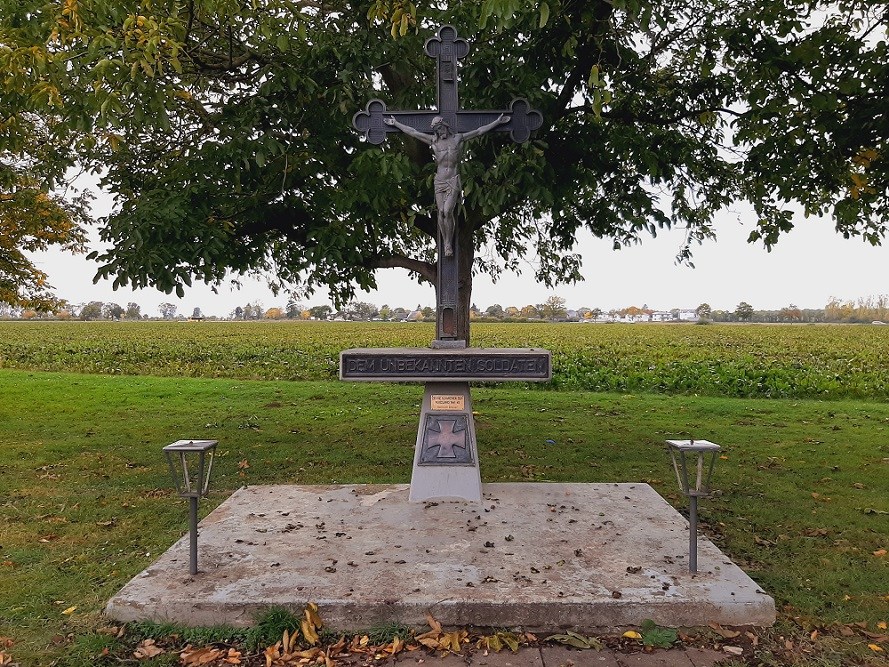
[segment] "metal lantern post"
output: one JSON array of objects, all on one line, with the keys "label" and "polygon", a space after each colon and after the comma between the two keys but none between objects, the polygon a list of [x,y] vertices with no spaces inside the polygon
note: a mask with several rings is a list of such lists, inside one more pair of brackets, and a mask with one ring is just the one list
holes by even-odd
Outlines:
[{"label": "metal lantern post", "polygon": [[190,572],[193,576],[198,572],[197,563],[197,546],[198,500],[207,493],[211,474],[217,440],[179,440],[163,448],[178,495],[189,499],[190,561]]},{"label": "metal lantern post", "polygon": [[710,496],[710,482],[717,457],[721,449],[719,445],[705,440],[691,440],[667,440],[675,473],[683,494],[689,498],[689,572],[693,574],[697,572],[697,502],[699,497]]}]

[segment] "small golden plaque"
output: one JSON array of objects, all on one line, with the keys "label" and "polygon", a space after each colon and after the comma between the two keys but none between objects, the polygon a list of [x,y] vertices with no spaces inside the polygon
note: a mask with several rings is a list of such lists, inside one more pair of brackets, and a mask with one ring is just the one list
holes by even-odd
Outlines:
[{"label": "small golden plaque", "polygon": [[432,411],[461,411],[465,410],[465,398],[463,394],[445,395],[441,395],[431,394],[430,407]]}]

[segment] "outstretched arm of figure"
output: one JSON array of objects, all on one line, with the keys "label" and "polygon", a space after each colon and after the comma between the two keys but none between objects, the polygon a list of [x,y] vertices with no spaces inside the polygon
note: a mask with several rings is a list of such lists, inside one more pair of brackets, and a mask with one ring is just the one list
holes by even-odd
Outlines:
[{"label": "outstretched arm of figure", "polygon": [[392,115],[383,119],[384,123],[396,127],[406,134],[428,145],[431,145],[433,140],[433,135],[427,134],[419,131],[396,120]]},{"label": "outstretched arm of figure", "polygon": [[496,120],[488,124],[462,134],[464,139],[472,139],[488,132],[503,124],[510,122],[510,117],[502,113]]}]

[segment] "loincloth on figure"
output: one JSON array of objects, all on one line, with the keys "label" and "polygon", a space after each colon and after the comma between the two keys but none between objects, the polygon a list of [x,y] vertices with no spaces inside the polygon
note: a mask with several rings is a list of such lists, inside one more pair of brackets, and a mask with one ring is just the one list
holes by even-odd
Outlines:
[{"label": "loincloth on figure", "polygon": [[461,183],[459,173],[447,179],[441,179],[435,178],[434,187],[436,195],[444,195],[446,199],[455,193],[458,194],[461,192]]}]

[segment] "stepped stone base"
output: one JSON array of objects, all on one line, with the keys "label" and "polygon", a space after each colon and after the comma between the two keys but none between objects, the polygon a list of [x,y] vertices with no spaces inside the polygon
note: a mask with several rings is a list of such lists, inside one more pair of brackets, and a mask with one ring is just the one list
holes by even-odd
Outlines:
[{"label": "stepped stone base", "polygon": [[666,626],[698,626],[713,622],[730,625],[769,625],[775,621],[774,601],[710,542],[701,538],[698,556],[699,573],[693,577],[687,570],[688,523],[647,484],[573,484],[511,483],[483,485],[483,503],[439,502],[408,502],[408,485],[300,486],[262,486],[239,489],[200,524],[199,574],[188,575],[188,538],[184,537],[110,600],[106,612],[119,622],[147,619],[193,625],[249,625],[260,610],[279,605],[301,611],[308,601],[316,602],[327,626],[341,630],[358,630],[392,622],[423,626],[427,611],[446,626],[522,627],[532,631],[572,628],[588,631],[639,624],[646,618]]}]

